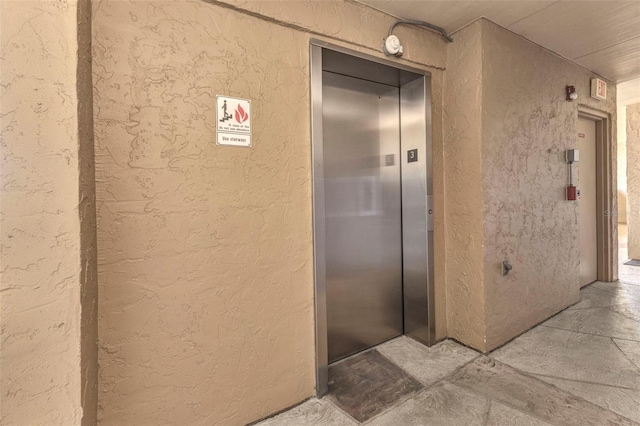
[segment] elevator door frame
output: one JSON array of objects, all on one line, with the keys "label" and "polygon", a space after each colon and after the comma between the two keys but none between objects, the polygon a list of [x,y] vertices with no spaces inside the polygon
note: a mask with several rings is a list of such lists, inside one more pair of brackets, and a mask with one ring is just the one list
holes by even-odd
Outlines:
[{"label": "elevator door frame", "polygon": [[[395,78],[400,91],[401,139],[400,144],[402,207],[403,285],[404,333],[427,346],[435,344],[435,325],[433,283],[433,235],[431,109],[430,73],[390,61],[369,56],[318,40],[310,40],[312,164],[313,184],[313,219],[316,361],[316,392],[319,397],[328,393],[328,349],[327,330],[325,208],[324,190],[322,74],[323,70],[390,85]],[[418,148],[418,162],[408,164],[407,151]],[[329,58],[337,54],[342,56],[343,61],[332,61],[340,69],[330,69]],[[323,53],[326,53],[326,63],[323,63]],[[363,70],[362,63],[367,69]]]}]

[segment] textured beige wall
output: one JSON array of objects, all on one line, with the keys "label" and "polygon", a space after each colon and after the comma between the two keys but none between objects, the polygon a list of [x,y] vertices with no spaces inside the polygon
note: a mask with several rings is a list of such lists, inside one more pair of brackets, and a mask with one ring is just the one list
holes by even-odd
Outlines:
[{"label": "textured beige wall", "polygon": [[[579,106],[588,107],[611,115],[609,132],[615,142],[615,86],[610,83],[609,100],[602,102],[589,98],[592,73],[485,19],[480,19],[453,35],[456,41],[448,47],[444,105],[445,143],[446,208],[447,296],[448,329],[450,336],[482,351],[488,351],[504,343],[579,299],[578,204],[565,201],[564,194],[568,173],[563,151],[577,146],[577,122]],[[575,85],[579,95],[579,102],[565,102],[565,85]],[[502,276],[502,260],[509,260],[514,270],[506,277]],[[611,175],[615,180],[615,148]]]},{"label": "textured beige wall", "polygon": [[91,0],[77,0],[77,31],[78,53],[77,77],[78,146],[79,170],[78,197],[80,228],[80,256],[81,272],[80,277],[81,317],[81,402],[83,412],[82,425],[91,425],[97,423],[98,387],[98,305],[96,221],[95,174],[93,115],[93,97],[91,43]]},{"label": "textured beige wall", "polygon": [[[358,50],[364,49],[379,56],[383,39],[387,36],[389,27],[398,19],[351,0],[272,0],[268,1],[258,0],[204,0],[210,3],[224,6],[237,10],[258,15],[284,26],[307,33],[311,36],[320,35],[323,39],[349,43],[350,48]],[[420,30],[410,26],[400,25],[393,32],[401,39],[404,50],[402,62],[443,69],[446,63],[446,48],[449,44],[437,33]]]},{"label": "textured beige wall", "polygon": [[618,200],[618,221],[621,223],[626,223],[628,206],[627,201],[627,160],[626,135],[627,131],[626,114],[626,107],[629,105],[640,103],[640,78],[623,82],[616,85],[617,117],[617,149],[618,157],[617,164]]},{"label": "textured beige wall", "polygon": [[628,105],[626,108],[626,115],[627,125],[626,129],[627,151],[627,187],[629,211],[627,216],[628,224],[628,256],[632,259],[640,259],[640,152],[640,103],[638,104]]},{"label": "textured beige wall", "polygon": [[81,278],[81,259],[90,257],[81,246],[78,203],[80,179],[78,149],[81,139],[79,135],[77,89],[77,3],[73,1],[1,1],[0,6],[1,71],[0,120],[2,171],[1,215],[2,275],[0,287],[1,350],[0,355],[0,424],[80,424],[82,416],[81,376],[95,375],[81,373],[80,325],[81,283],[86,284],[91,280]]},{"label": "textured beige wall", "polygon": [[[627,211],[628,207],[627,202],[627,159],[626,136],[626,105],[620,103],[620,99],[618,97],[617,111],[617,178],[618,196],[617,215],[619,223],[627,223]],[[618,96],[620,90],[618,85]]]},{"label": "textured beige wall", "polygon": [[445,74],[444,107],[445,196],[446,228],[447,325],[449,336],[480,350],[485,348],[485,298],[483,284],[483,232],[482,143],[482,45],[481,22],[477,21],[455,34],[455,41],[448,46],[447,70]]},{"label": "textured beige wall", "polygon": [[[309,83],[309,38],[320,37],[379,57],[380,42],[395,19],[352,2],[239,2],[233,6],[217,2],[187,1],[102,1],[94,3],[94,102],[98,212],[100,375],[99,421],[103,424],[244,424],[301,401],[314,393],[314,354]],[[250,149],[215,146],[215,94],[252,98],[254,146]],[[404,62],[416,66],[421,61],[439,67],[445,66],[444,41],[428,31],[402,28],[403,42],[407,50]],[[441,122],[434,124],[434,167],[442,170]],[[434,99],[442,100],[442,72],[432,67]],[[433,187],[441,191],[444,182],[436,177]],[[442,118],[437,104],[433,111],[436,122]],[[435,220],[442,229],[443,210]],[[436,234],[436,245],[443,240],[442,231]],[[444,300],[441,286],[435,293]]]},{"label": "textured beige wall", "polygon": [[[482,20],[483,58],[482,123],[482,155],[484,207],[484,275],[487,337],[486,348],[490,350],[500,345],[579,299],[578,203],[565,201],[564,197],[568,174],[563,151],[577,146],[577,122],[579,106],[586,106],[612,115],[611,131],[615,144],[615,85],[610,84],[606,103],[590,98],[590,79],[596,75],[488,21]],[[575,85],[579,96],[578,102],[566,102],[565,85]],[[514,270],[506,277],[501,276],[501,262],[508,258]],[[615,146],[613,152],[613,177],[615,181]]]}]

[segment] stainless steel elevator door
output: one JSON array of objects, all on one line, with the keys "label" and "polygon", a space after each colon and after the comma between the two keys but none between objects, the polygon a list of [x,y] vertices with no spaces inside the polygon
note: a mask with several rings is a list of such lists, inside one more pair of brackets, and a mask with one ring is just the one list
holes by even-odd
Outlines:
[{"label": "stainless steel elevator door", "polygon": [[402,226],[401,203],[399,88],[324,71],[323,76],[323,148],[325,200],[325,215],[328,358],[331,362],[380,343],[403,333],[402,252]]}]

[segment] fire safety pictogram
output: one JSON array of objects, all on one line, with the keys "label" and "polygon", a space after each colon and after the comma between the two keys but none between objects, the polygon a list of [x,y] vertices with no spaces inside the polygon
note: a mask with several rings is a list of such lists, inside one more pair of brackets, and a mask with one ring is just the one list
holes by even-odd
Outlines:
[{"label": "fire safety pictogram", "polygon": [[216,116],[217,126],[216,130],[217,136],[216,141],[217,145],[226,145],[251,147],[251,100],[218,95],[216,97]]}]

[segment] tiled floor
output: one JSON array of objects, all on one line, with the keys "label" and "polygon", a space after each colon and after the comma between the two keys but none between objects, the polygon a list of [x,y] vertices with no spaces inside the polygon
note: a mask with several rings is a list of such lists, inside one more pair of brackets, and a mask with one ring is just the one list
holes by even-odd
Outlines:
[{"label": "tiled floor", "polygon": [[597,282],[583,289],[581,301],[495,351],[487,357],[451,341],[445,341],[428,348],[404,336],[385,343],[372,350],[348,359],[331,367],[330,394],[321,400],[313,399],[259,424],[296,426],[313,425],[538,425],[640,425],[640,267],[623,265],[626,260],[626,241],[622,233],[620,256],[620,281],[616,283]]}]

